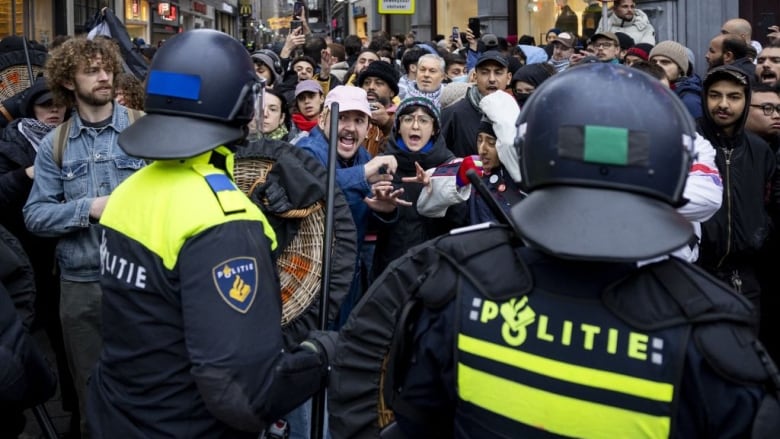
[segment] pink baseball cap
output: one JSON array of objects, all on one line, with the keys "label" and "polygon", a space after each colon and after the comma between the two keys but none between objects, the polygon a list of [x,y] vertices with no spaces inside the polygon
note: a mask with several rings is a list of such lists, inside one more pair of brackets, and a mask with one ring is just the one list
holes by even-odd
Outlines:
[{"label": "pink baseball cap", "polygon": [[367,98],[367,94],[365,90],[359,87],[351,86],[345,86],[341,85],[334,88],[327,94],[324,104],[326,108],[330,108],[331,104],[335,102],[339,104],[339,112],[353,111],[361,111],[371,118],[371,110]]}]

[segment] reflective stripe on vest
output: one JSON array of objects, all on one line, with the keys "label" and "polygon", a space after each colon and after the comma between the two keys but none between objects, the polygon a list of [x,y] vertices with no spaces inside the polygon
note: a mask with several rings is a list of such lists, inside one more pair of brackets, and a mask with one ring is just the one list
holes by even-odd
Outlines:
[{"label": "reflective stripe on vest", "polygon": [[457,382],[459,399],[470,404],[461,404],[459,409],[470,422],[484,422],[489,429],[490,417],[496,415],[532,428],[563,436],[585,438],[668,438],[671,430],[673,403],[676,383],[682,372],[688,328],[681,328],[644,334],[632,329],[606,311],[597,300],[577,299],[535,292],[528,296],[498,303],[485,300],[465,285],[461,295],[461,315],[457,346]]}]

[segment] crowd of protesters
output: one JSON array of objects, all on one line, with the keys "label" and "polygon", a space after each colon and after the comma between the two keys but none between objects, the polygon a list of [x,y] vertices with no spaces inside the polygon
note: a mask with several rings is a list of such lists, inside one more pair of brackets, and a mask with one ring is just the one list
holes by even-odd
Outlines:
[{"label": "crowd of protesters", "polygon": [[[684,193],[688,203],[678,209],[694,226],[697,238],[675,254],[704,268],[750,300],[760,316],[759,336],[776,359],[780,351],[774,312],[780,309],[780,285],[773,270],[780,251],[777,229],[780,188],[777,155],[780,144],[780,32],[775,28],[764,47],[753,40],[750,22],[739,18],[728,20],[714,34],[706,53],[699,53],[674,40],[658,41],[646,16],[630,1],[616,1],[607,23],[599,24],[586,39],[569,30],[551,29],[544,44],[537,46],[531,37],[476,35],[464,26],[461,34],[419,42],[414,32],[391,36],[378,31],[366,45],[352,34],[339,43],[300,28],[290,32],[282,44],[251,52],[256,73],[266,84],[262,125],[250,124],[249,138],[265,138],[293,143],[326,165],[330,136],[337,136],[337,182],[350,207],[359,240],[352,287],[333,326],[337,330],[374,279],[411,247],[457,228],[495,219],[495,214],[473,189],[466,172],[475,170],[504,211],[524,198],[514,145],[515,121],[533,92],[552,76],[586,63],[621,63],[658,78],[658,87],[671,87],[697,125],[698,136],[690,140],[697,153]],[[25,93],[21,114],[0,132],[0,225],[17,239],[16,252],[1,252],[3,269],[17,259],[27,260],[34,276],[35,318],[25,323],[26,330],[45,328],[56,354],[57,373],[66,411],[72,412],[71,437],[88,436],[85,408],[89,375],[101,352],[101,322],[100,253],[97,224],[113,189],[148,162],[128,155],[118,146],[116,137],[144,108],[144,79],[122,72],[120,49],[107,38],[86,39],[78,35],[52,46],[45,72]],[[50,394],[51,375],[40,365],[27,367],[31,390],[16,405],[39,403]],[[0,432],[14,438],[25,427],[21,409],[0,412]],[[293,426],[293,437],[307,437],[308,426]],[[0,297],[12,286],[6,278],[0,279]],[[707,71],[695,71],[696,59],[706,59]],[[7,383],[0,381],[0,395],[6,405]],[[338,132],[329,132],[330,119],[338,117]],[[14,352],[30,363],[37,353]],[[340,114],[329,114],[331,102],[339,102]],[[609,102],[603,103],[605,121],[611,116]],[[636,111],[641,112],[643,96],[636,96]]]}]

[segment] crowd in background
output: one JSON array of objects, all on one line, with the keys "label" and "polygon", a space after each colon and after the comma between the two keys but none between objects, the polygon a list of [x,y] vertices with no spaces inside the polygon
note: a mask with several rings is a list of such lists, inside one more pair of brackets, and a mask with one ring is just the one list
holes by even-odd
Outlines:
[{"label": "crowd in background", "polygon": [[[586,63],[624,64],[658,79],[658,87],[671,87],[697,125],[698,136],[690,141],[698,154],[690,171],[685,196],[690,202],[678,209],[695,227],[697,239],[676,253],[710,272],[752,301],[761,316],[759,335],[776,359],[780,352],[774,313],[780,306],[780,286],[773,270],[780,251],[776,226],[780,220],[780,175],[777,171],[777,154],[780,143],[780,30],[774,27],[764,48],[752,39],[751,23],[736,17],[714,30],[707,53],[696,53],[675,40],[657,41],[647,16],[626,0],[616,2],[608,18],[585,40],[567,30],[551,29],[541,45],[529,37],[477,35],[465,25],[460,33],[418,42],[414,32],[396,36],[377,31],[366,45],[354,34],[339,43],[308,33],[305,26],[290,32],[284,42],[251,52],[257,76],[266,80],[262,124],[251,124],[248,140],[269,139],[295,144],[326,165],[330,136],[338,136],[337,182],[348,203],[356,227],[359,248],[352,285],[333,328],[343,323],[371,283],[397,258],[414,246],[459,227],[496,219],[487,201],[473,191],[466,172],[476,170],[500,207],[506,211],[524,198],[514,147],[515,122],[520,111],[532,111],[534,91],[552,76]],[[48,51],[61,65],[50,62],[22,98],[17,119],[5,121],[0,136],[0,225],[12,251],[1,253],[0,268],[29,265],[26,303],[17,302],[26,332],[45,329],[54,349],[63,404],[73,415],[71,435],[86,434],[83,413],[88,368],[99,353],[99,309],[90,304],[65,300],[85,283],[96,285],[97,273],[86,269],[97,263],[80,259],[99,255],[90,230],[100,217],[87,203],[69,216],[56,217],[43,207],[57,199],[44,185],[35,161],[42,143],[57,150],[56,127],[76,119],[69,132],[89,131],[93,142],[116,146],[114,134],[133,121],[130,110],[144,110],[144,79],[122,71],[120,49],[103,36],[99,47],[89,46],[79,37],[56,39]],[[145,163],[108,148],[119,168],[88,184],[87,166],[67,155],[46,179],[62,180],[74,199],[92,200],[92,186],[105,198],[121,181]],[[64,69],[93,60],[102,55],[105,77],[72,81]],[[25,424],[20,404],[0,413],[0,428],[18,435]],[[21,399],[28,406],[50,397],[54,376],[42,370],[38,389]],[[0,297],[12,287],[17,271],[0,280]],[[97,339],[89,354],[81,351],[87,332]],[[85,319],[79,307],[89,307],[95,323],[84,328]],[[708,71],[695,71],[696,58],[706,58]],[[137,48],[147,60],[153,60],[155,49]],[[64,99],[63,89],[75,90],[76,101]],[[329,121],[338,116],[338,132],[329,132]],[[85,59],[72,50],[80,47],[90,47]],[[339,115],[329,114],[332,101],[340,103]],[[636,111],[641,112],[643,96],[636,96]],[[84,107],[101,118],[85,117]],[[604,102],[605,120],[609,119],[609,102]],[[392,182],[380,177],[392,173]]]}]

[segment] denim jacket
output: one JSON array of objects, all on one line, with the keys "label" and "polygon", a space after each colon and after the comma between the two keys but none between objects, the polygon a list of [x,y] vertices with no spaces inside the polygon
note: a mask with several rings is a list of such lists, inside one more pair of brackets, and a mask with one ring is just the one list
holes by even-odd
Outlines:
[{"label": "denim jacket", "polygon": [[145,162],[141,159],[128,156],[117,144],[118,134],[129,125],[128,110],[124,107],[114,103],[112,120],[107,126],[100,130],[84,126],[76,110],[71,115],[71,127],[63,155],[61,169],[53,159],[53,139],[55,130],[48,134],[41,143],[35,161],[35,177],[31,192],[23,210],[26,226],[33,233],[43,236],[61,238],[57,246],[57,258],[63,279],[72,281],[87,282],[99,280],[99,269],[98,222],[90,220],[89,211],[93,200],[97,197],[111,194],[115,187],[134,172],[144,166]]},{"label": "denim jacket", "polygon": [[[362,244],[368,219],[369,209],[363,199],[371,194],[371,186],[366,180],[364,166],[371,158],[363,146],[360,146],[355,156],[351,167],[346,167],[342,160],[337,160],[336,167],[336,182],[342,191],[349,206],[357,229],[358,242]],[[327,168],[328,158],[329,142],[321,129],[317,126],[310,131],[308,136],[301,139],[296,145],[312,155]]]}]

